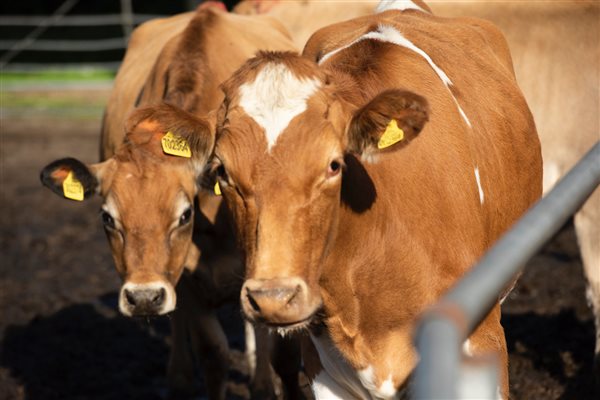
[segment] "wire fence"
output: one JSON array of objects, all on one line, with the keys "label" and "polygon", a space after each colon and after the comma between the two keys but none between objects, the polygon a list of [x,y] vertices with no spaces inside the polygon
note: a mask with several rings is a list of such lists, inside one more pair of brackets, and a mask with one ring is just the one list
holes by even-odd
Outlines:
[{"label": "wire fence", "polygon": [[[56,69],[91,68],[117,70],[133,29],[138,25],[146,21],[157,18],[165,17],[165,15],[147,14],[134,14],[131,5],[131,0],[120,0],[121,13],[117,14],[95,15],[67,15],[80,0],[65,0],[55,11],[52,15],[44,16],[6,15],[0,17],[0,29],[13,31],[19,27],[23,29],[34,27],[26,35],[17,39],[0,39],[0,70],[4,72],[14,71],[25,72],[51,68]],[[113,37],[92,39],[87,39],[81,36],[75,37],[71,34],[64,38],[40,39],[50,28],[67,28],[69,27],[79,28],[98,27],[112,28]],[[42,52],[41,59],[53,58],[52,53],[75,53],[68,55],[69,62],[60,62],[53,63],[19,60],[18,57],[30,52]],[[107,60],[89,62],[82,55],[96,52],[113,52],[106,56]],[[62,54],[61,60],[67,58]],[[120,35],[114,36],[117,31]]]}]

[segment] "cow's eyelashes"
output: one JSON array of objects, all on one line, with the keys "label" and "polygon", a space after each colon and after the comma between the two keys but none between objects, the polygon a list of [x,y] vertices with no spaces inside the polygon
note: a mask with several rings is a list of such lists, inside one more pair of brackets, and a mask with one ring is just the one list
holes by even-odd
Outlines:
[{"label": "cow's eyelashes", "polygon": [[100,216],[103,224],[105,228],[113,230],[116,228],[114,218],[107,212],[101,209]]}]

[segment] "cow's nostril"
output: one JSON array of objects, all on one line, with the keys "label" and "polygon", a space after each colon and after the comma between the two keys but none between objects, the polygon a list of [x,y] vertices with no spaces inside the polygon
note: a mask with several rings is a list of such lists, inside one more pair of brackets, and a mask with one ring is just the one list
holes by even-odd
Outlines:
[{"label": "cow's nostril", "polygon": [[163,288],[161,288],[151,299],[152,304],[156,305],[160,305],[163,303],[166,293],[165,289]]},{"label": "cow's nostril", "polygon": [[133,306],[136,306],[136,301],[135,297],[132,292],[128,291],[130,290],[125,290],[125,296],[128,303]]},{"label": "cow's nostril", "polygon": [[249,303],[255,312],[260,312],[260,307],[256,301],[252,296],[251,292],[248,288],[247,290],[247,298]]}]

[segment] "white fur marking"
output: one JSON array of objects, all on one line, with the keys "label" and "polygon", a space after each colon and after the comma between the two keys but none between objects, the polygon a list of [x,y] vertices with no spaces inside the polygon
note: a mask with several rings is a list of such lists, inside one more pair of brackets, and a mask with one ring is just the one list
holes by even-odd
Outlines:
[{"label": "white fur marking", "polygon": [[109,214],[113,218],[115,225],[117,229],[122,229],[120,222],[120,214],[117,205],[117,203],[112,195],[107,196],[103,205],[101,206],[102,210]]},{"label": "white fur marking", "polygon": [[560,169],[557,163],[550,161],[544,161],[543,170],[543,192],[546,193],[551,190],[553,186],[557,183],[561,175]]},{"label": "white fur marking", "polygon": [[258,74],[253,82],[244,84],[240,88],[240,105],[250,117],[254,119],[260,126],[264,128],[268,144],[269,151],[281,133],[289,124],[292,119],[306,110],[306,101],[320,88],[320,82],[316,79],[298,79],[285,65],[276,63],[269,63]]},{"label": "white fur marking", "polygon": [[[357,398],[366,399],[370,398],[370,394],[366,389],[355,371],[343,357],[335,347],[331,340],[326,334],[318,337],[311,335],[311,339],[317,350],[321,363],[329,378],[333,382],[346,394],[343,398],[348,399]],[[323,399],[327,399],[327,397],[320,397]]]},{"label": "white fur marking", "polygon": [[475,167],[474,171],[476,179],[477,184],[478,186],[480,199],[480,203],[483,204],[484,202],[484,194],[481,183],[480,179],[480,175],[478,167]]},{"label": "white fur marking", "polygon": [[344,400],[354,398],[353,393],[347,391],[335,381],[331,377],[325,370],[322,370],[315,378],[311,386],[314,395],[317,400]]},{"label": "white fur marking", "polygon": [[409,9],[413,9],[421,11],[425,11],[420,7],[413,2],[409,0],[381,0],[375,9],[375,13],[379,13],[390,10],[399,10],[401,11]]},{"label": "white fur marking", "polygon": [[462,349],[463,349],[463,353],[468,356],[473,356],[470,341],[468,338],[463,344]]},{"label": "white fur marking", "polygon": [[469,127],[471,127],[471,123],[453,95],[449,87],[454,84],[453,83],[443,70],[436,65],[428,54],[418,47],[405,37],[395,27],[384,25],[379,25],[377,30],[369,32],[363,35],[347,45],[339,48],[328,53],[319,60],[319,64],[321,64],[334,55],[343,50],[352,46],[361,41],[369,39],[392,43],[402,47],[405,47],[415,52],[425,59],[430,66],[442,81],[450,93],[458,109],[461,116]]},{"label": "white fur marking", "polygon": [[173,229],[179,226],[179,220],[181,216],[188,208],[192,206],[191,202],[188,199],[186,195],[181,191],[177,196],[175,200],[174,212],[173,221],[171,225],[170,229]]},{"label": "white fur marking", "polygon": [[397,392],[396,388],[395,388],[391,374],[388,377],[382,384],[377,391],[377,395],[382,398],[393,398],[396,396]]},{"label": "white fur marking", "polygon": [[368,367],[364,369],[357,372],[359,379],[364,387],[370,391],[374,391],[376,390],[375,381],[374,369],[370,364]]},{"label": "white fur marking", "polygon": [[248,320],[244,321],[245,335],[246,348],[245,355],[248,363],[249,371],[249,375],[252,380],[255,376],[256,368],[256,339],[254,327]]}]

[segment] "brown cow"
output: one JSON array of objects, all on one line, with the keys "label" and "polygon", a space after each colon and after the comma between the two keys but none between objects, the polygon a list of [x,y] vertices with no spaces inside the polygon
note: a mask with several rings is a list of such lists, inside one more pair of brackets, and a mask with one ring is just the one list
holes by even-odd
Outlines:
[{"label": "brown cow", "polygon": [[[430,6],[437,15],[454,17],[473,16],[490,20],[500,28],[505,35],[511,50],[517,79],[534,117],[541,144],[544,163],[544,192],[548,191],[600,138],[600,120],[597,113],[600,108],[600,47],[597,42],[600,35],[600,3],[575,0],[517,1],[449,0],[434,2]],[[315,29],[330,23],[349,18],[351,13],[364,16],[374,9],[378,1],[348,2],[344,1],[328,2],[297,0],[245,0],[235,8],[236,12],[249,14],[264,13],[280,20],[293,36],[296,43],[301,43]],[[600,386],[600,239],[600,191],[596,191],[575,217],[574,221],[588,285],[588,300],[594,311],[596,324],[595,375]],[[565,112],[564,98],[569,98],[569,112]]]},{"label": "brown cow", "polygon": [[[193,386],[193,359],[188,348],[188,335],[198,361],[204,364],[208,394],[211,399],[224,399],[229,362],[228,343],[213,310],[220,304],[238,298],[243,268],[219,203],[220,199],[199,191],[199,180],[208,156],[212,152],[214,137],[197,128],[213,117],[205,116],[223,100],[217,86],[258,49],[293,49],[293,45],[281,25],[269,18],[239,16],[211,8],[201,8],[194,15],[187,14],[142,26],[134,34],[123,65],[118,75],[104,121],[102,154],[110,158],[100,163],[88,165],[74,159],[63,159],[52,163],[42,171],[42,181],[59,195],[65,196],[66,185],[74,178],[80,182],[79,190],[84,199],[98,192],[104,199],[102,217],[117,269],[124,282],[120,292],[119,307],[124,315],[160,315],[172,312],[173,343],[168,371],[170,385],[176,389],[186,390]],[[272,392],[267,351],[259,351],[253,392]],[[167,132],[186,137],[191,153],[190,158],[167,155],[161,146]],[[297,372],[278,368],[292,396],[298,391]],[[164,101],[172,104],[142,107],[125,122],[123,117],[136,106],[147,106]]]},{"label": "brown cow", "polygon": [[[305,351],[305,363],[317,398],[393,398],[399,393],[417,360],[411,341],[415,318],[469,268],[485,251],[542,193],[542,169],[540,147],[532,117],[515,80],[509,50],[501,33],[489,22],[471,18],[447,19],[433,16],[423,2],[386,2],[381,13],[330,26],[315,33],[305,47],[305,58],[288,52],[263,52],[248,62],[224,84],[225,100],[217,117],[217,138],[212,168],[234,218],[246,260],[246,277],[240,301],[248,319],[277,328],[282,334],[307,329],[312,343]],[[498,395],[508,397],[507,354],[498,303],[464,346],[469,354],[498,353],[503,367]]]},{"label": "brown cow", "polygon": [[281,22],[290,33],[297,47],[302,48],[310,36],[317,30],[328,25],[361,16],[372,14],[380,0],[364,0],[360,1],[344,0],[327,1],[317,0],[243,0],[233,10],[237,14],[252,15],[260,14],[272,16]]},{"label": "brown cow", "polygon": [[[548,191],[600,138],[600,119],[597,114],[600,109],[600,47],[597,42],[600,35],[600,6],[598,2],[562,1],[538,2],[492,2],[470,1],[436,3],[431,6],[437,14],[452,16],[471,15],[489,19],[499,26],[506,35],[514,60],[516,76],[533,113],[540,138],[544,163],[544,192]],[[595,313],[596,333],[595,363],[597,383],[600,388],[600,191],[596,190],[594,194],[576,215],[574,221],[586,276],[588,280],[588,299]],[[568,105],[564,103],[564,99],[569,99]]]}]

